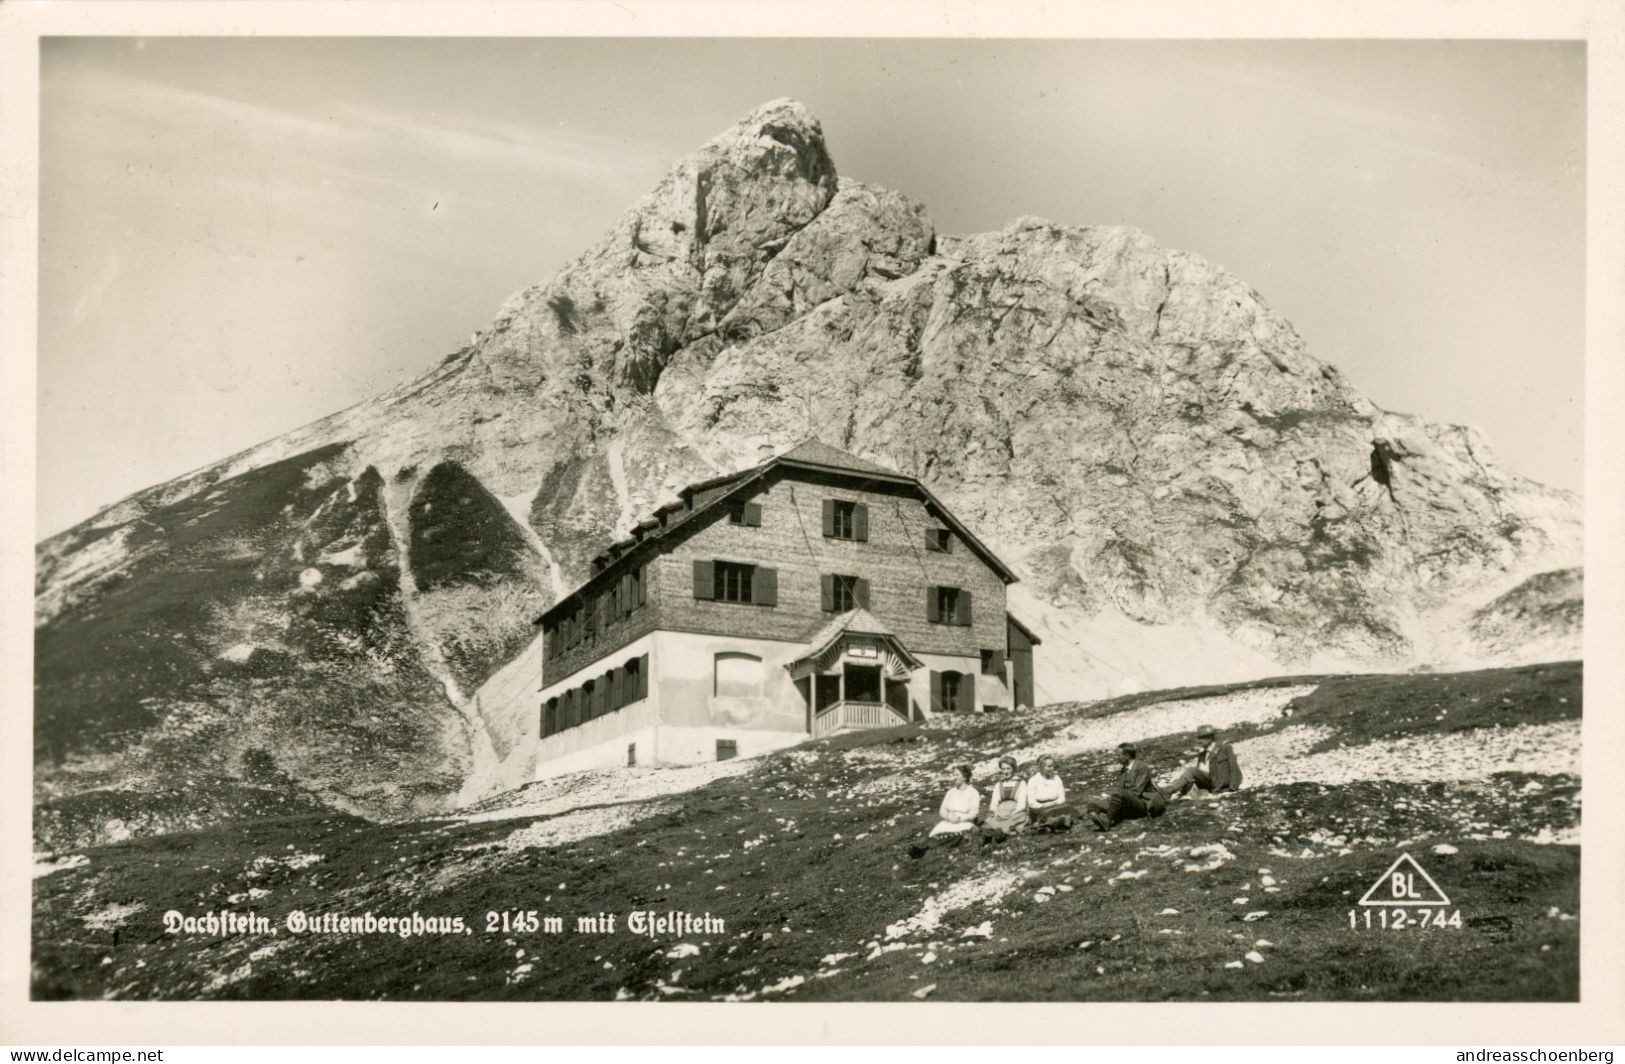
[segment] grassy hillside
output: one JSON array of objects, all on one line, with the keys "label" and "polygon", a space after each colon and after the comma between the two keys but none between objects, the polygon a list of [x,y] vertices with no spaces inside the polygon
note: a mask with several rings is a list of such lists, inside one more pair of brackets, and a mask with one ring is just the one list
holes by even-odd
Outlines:
[{"label": "grassy hillside", "polygon": [[[37,998],[220,998],[978,1000],[1238,999],[1575,1000],[1578,995],[1578,846],[1556,842],[1579,824],[1579,782],[1552,747],[1578,741],[1581,667],[1572,663],[1455,675],[1302,678],[1182,691],[838,737],[738,766],[694,789],[657,795],[658,771],[577,782],[582,808],[538,783],[467,819],[377,825],[337,815],[292,816],[100,847],[35,880],[34,993]],[[1165,766],[1194,721],[1213,717],[1230,730],[1253,786],[1224,799],[1174,803],[1167,816],[1098,835],[1084,830],[909,858],[906,845],[927,830],[952,763],[1052,751],[1074,796],[1101,788],[1113,737],[1136,739]],[[166,936],[160,918],[168,910],[261,912],[278,925],[289,911],[464,917],[470,933],[420,939],[386,935]],[[1349,911],[1403,849],[1417,857],[1461,913],[1460,928],[1351,929]],[[714,914],[724,931],[662,937],[575,931],[576,917],[637,909]],[[488,910],[563,916],[565,932],[486,930]]]}]

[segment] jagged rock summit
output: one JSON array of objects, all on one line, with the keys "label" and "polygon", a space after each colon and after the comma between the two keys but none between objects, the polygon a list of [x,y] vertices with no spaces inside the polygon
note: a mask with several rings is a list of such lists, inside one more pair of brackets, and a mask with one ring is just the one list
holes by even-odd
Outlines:
[{"label": "jagged rock summit", "polygon": [[[371,400],[115,504],[37,548],[37,728],[41,837],[73,840],[194,824],[271,802],[310,802],[369,813],[435,809],[523,777],[514,721],[535,709],[531,617],[587,574],[590,558],[686,483],[748,466],[809,436],[922,479],[1023,575],[1013,604],[1046,638],[1040,693],[1056,700],[1145,686],[1301,669],[1464,664],[1517,655],[1517,609],[1497,608],[1491,638],[1480,610],[1524,580],[1580,562],[1579,501],[1501,469],[1476,431],[1380,410],[1309,353],[1292,327],[1225,270],[1126,227],[1072,227],[1024,217],[991,234],[940,236],[921,203],[839,175],[818,121],[796,102],[769,102],[679,163],[590,250],[502,305],[493,322],[423,375]],[[1580,588],[1571,578],[1541,583],[1541,652],[1577,651],[1579,611],[1545,599]]]}]

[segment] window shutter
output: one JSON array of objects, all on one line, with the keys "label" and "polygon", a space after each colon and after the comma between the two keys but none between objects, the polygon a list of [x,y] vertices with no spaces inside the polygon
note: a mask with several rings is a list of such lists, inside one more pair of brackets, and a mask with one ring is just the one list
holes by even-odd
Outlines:
[{"label": "window shutter", "polygon": [[757,567],[753,575],[752,592],[753,600],[757,605],[777,606],[777,574],[776,569],[761,567]]},{"label": "window shutter", "polygon": [[831,499],[824,499],[822,505],[822,520],[823,536],[833,538],[835,534],[835,501]]},{"label": "window shutter", "polygon": [[560,720],[559,725],[561,730],[571,727],[574,723],[573,718],[574,706],[573,691],[567,691],[560,698]]},{"label": "window shutter", "polygon": [[966,672],[961,674],[957,687],[958,701],[957,710],[969,713],[975,711],[976,702],[975,698],[976,678],[974,673]]},{"label": "window shutter", "polygon": [[943,699],[943,689],[942,674],[934,670],[929,673],[930,683],[930,706],[934,713],[944,712]]},{"label": "window shutter", "polygon": [[941,621],[940,604],[936,587],[927,587],[925,591],[926,597],[926,614],[928,621],[935,622]]},{"label": "window shutter", "polygon": [[834,594],[834,585],[835,577],[830,574],[824,574],[820,576],[821,588],[821,599],[822,609],[827,612],[833,611],[835,607]]},{"label": "window shutter", "polygon": [[956,607],[956,623],[963,626],[970,626],[972,622],[972,596],[970,591],[962,589],[958,592]]},{"label": "window shutter", "polygon": [[933,552],[940,551],[940,541],[934,529],[926,529],[924,533],[924,544],[927,551]]},{"label": "window shutter", "polygon": [[744,519],[743,523],[748,526],[757,527],[761,525],[762,508],[759,503],[746,503],[744,506]]},{"label": "window shutter", "polygon": [[695,599],[714,600],[715,596],[714,582],[715,578],[714,562],[707,560],[696,560],[693,565],[693,591]]},{"label": "window shutter", "polygon": [[648,575],[647,566],[640,566],[635,572],[634,586],[635,590],[635,604],[640,607],[646,603],[646,586]]},{"label": "window shutter", "polygon": [[870,589],[869,580],[862,578],[857,578],[855,582],[854,595],[857,605],[865,609],[870,608]]},{"label": "window shutter", "polygon": [[607,710],[612,713],[623,706],[622,678],[620,668],[612,668],[606,675],[609,696]]},{"label": "window shutter", "polygon": [[868,541],[868,512],[866,504],[859,503],[854,506],[854,517],[853,538],[857,541]]},{"label": "window shutter", "polygon": [[637,698],[646,698],[649,690],[649,655],[645,652],[639,659]]}]

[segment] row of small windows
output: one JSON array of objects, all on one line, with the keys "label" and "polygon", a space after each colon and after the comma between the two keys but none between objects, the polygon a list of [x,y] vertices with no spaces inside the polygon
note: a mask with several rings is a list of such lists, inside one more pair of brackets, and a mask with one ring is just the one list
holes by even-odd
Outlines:
[{"label": "row of small windows", "polygon": [[557,696],[547,699],[542,708],[541,735],[545,738],[645,699],[648,694],[648,654],[630,659],[605,673]]},{"label": "row of small windows", "polygon": [[591,646],[615,624],[624,619],[646,604],[646,566],[639,566],[622,575],[620,579],[558,621],[552,637],[546,643],[549,657],[557,657],[565,651],[580,646]]},{"label": "row of small windows", "polygon": [[[713,559],[694,561],[693,566],[693,593],[694,599],[775,607],[778,603],[778,570],[763,566]],[[824,574],[820,577],[822,611],[841,613],[858,607],[871,608],[871,596],[869,580],[846,574]],[[969,627],[972,623],[972,593],[966,589],[944,586],[925,588],[925,615],[930,622]]]},{"label": "row of small windows", "polygon": [[[616,624],[647,604],[646,567],[640,565],[557,621],[546,643],[548,657],[555,658],[577,647],[594,645]],[[762,566],[715,560],[694,562],[694,595],[696,599],[767,606],[777,606],[777,570]],[[853,501],[826,498],[822,504],[823,536],[860,542],[868,541],[868,505]],[[870,605],[868,581],[852,575],[827,574],[822,577],[821,602],[823,611],[837,613]],[[955,587],[927,588],[927,618],[934,623],[971,625],[970,593]],[[759,527],[762,522],[762,504],[753,502],[737,502],[730,507],[729,522],[742,527]],[[947,528],[927,528],[924,535],[927,551],[950,552],[953,536]]]},{"label": "row of small windows", "polygon": [[[869,512],[867,504],[848,500],[826,499],[822,501],[822,533],[825,538],[864,542],[869,540]],[[729,520],[731,524],[746,527],[760,527],[762,520],[762,505],[754,502],[736,502],[730,507]],[[935,552],[947,552],[951,550],[952,534],[947,528],[934,527],[924,530],[924,549]]]}]

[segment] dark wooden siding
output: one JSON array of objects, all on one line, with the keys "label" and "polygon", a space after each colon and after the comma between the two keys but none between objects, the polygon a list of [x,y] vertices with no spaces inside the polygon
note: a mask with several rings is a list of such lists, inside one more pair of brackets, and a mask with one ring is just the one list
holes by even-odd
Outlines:
[{"label": "dark wooden siding", "polygon": [[544,628],[542,686],[546,687],[627,645],[655,629],[658,591],[652,585],[649,566],[645,564],[620,563],[619,574],[573,613],[556,619]]},{"label": "dark wooden siding", "polygon": [[[753,527],[730,524],[725,511],[650,564],[650,587],[659,591],[659,627],[757,638],[804,639],[833,616],[825,610],[824,577],[834,574],[860,577],[870,611],[892,628],[912,651],[979,657],[981,648],[1005,645],[1005,585],[998,574],[959,541],[948,553],[925,550],[925,528],[941,527],[924,502],[901,486],[860,491],[836,480],[781,471],[750,499],[761,507],[761,524]],[[697,599],[694,594],[695,562],[747,562],[775,570],[776,606],[745,605]],[[927,587],[952,586],[965,591],[970,623],[932,622],[927,615]],[[829,499],[861,504],[863,540],[825,537]]]},{"label": "dark wooden siding", "polygon": [[1036,696],[1034,684],[1034,651],[1032,643],[1015,623],[1007,623],[1008,654],[1011,661],[1013,707],[1036,705]]},{"label": "dark wooden siding", "polygon": [[[643,604],[622,616],[611,608],[590,633],[569,634],[569,625],[556,617],[545,634],[543,686],[554,684],[657,628],[789,641],[804,640],[834,616],[825,607],[826,575],[859,577],[868,609],[888,625],[911,651],[978,658],[982,649],[1006,645],[1005,584],[996,571],[955,536],[948,551],[926,550],[926,530],[943,527],[940,518],[908,486],[876,483],[864,489],[848,479],[796,470],[776,470],[749,496],[754,524],[732,524],[727,506],[720,506],[693,525],[669,533],[656,557],[640,552],[611,566],[611,573],[635,563],[644,565]],[[755,565],[773,574],[757,582],[757,602],[748,605],[706,599],[705,570],[717,561]],[[834,499],[859,504],[861,539],[840,539],[824,535]],[[935,586],[960,588],[966,617],[930,619],[928,601]]]}]

